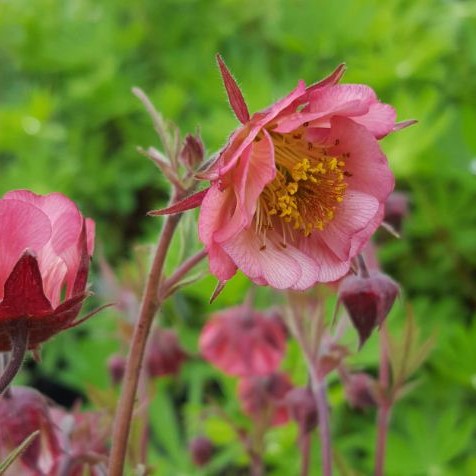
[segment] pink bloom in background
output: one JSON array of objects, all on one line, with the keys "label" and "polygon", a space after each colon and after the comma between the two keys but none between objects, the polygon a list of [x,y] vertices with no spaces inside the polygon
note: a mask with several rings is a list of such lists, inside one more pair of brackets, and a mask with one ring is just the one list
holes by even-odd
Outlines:
[{"label": "pink bloom in background", "polygon": [[20,325],[26,326],[28,335],[28,348],[33,349],[53,335],[62,330],[72,326],[86,295],[86,286],[90,257],[93,251],[94,237],[94,222],[83,217],[74,203],[62,194],[57,193],[41,196],[25,190],[8,192],[0,201],[0,351],[11,351],[11,340]]},{"label": "pink bloom in background", "polygon": [[202,200],[199,221],[199,235],[208,252],[211,272],[223,282],[231,278],[238,268],[256,283],[282,289],[305,289],[318,282],[328,282],[336,280],[348,272],[351,259],[359,253],[382,221],[385,201],[394,188],[394,178],[377,141],[388,134],[411,123],[395,124],[396,113],[392,107],[379,101],[374,91],[369,86],[354,84],[337,84],[345,69],[341,65],[328,77],[308,87],[300,80],[294,90],[268,108],[250,117],[241,93],[220,57],[219,64],[231,105],[242,125],[234,132],[214,163],[200,176],[211,181],[210,189],[186,200],[182,206],[170,207],[169,214],[194,206]]},{"label": "pink bloom in background", "polygon": [[276,370],[283,358],[286,346],[286,336],[282,324],[276,319],[263,313],[252,310],[249,306],[244,305],[217,312],[206,324],[200,336],[199,345],[203,357],[224,372],[230,375],[243,377],[250,376],[267,375]]},{"label": "pink bloom in background", "polygon": [[290,418],[288,404],[286,400],[286,396],[293,387],[288,375],[281,373],[275,373],[265,376],[260,376],[246,377],[241,379],[238,386],[238,395],[243,411],[249,416],[255,419],[267,419],[272,426],[276,426],[284,424],[288,422]]}]

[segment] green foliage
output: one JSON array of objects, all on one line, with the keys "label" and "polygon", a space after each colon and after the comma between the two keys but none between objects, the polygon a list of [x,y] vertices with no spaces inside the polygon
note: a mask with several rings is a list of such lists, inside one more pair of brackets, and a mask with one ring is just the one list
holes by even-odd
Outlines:
[{"label": "green foliage", "polygon": [[[258,110],[290,90],[299,78],[315,82],[344,60],[349,67],[345,81],[369,83],[383,100],[396,106],[400,119],[417,118],[420,123],[385,139],[383,145],[401,188],[408,192],[412,206],[401,240],[381,239],[380,254],[384,268],[401,283],[425,338],[436,333],[435,347],[424,367],[417,372],[417,386],[397,405],[391,425],[387,470],[389,475],[476,475],[474,400],[476,368],[476,327],[474,319],[476,292],[476,210],[474,206],[476,162],[476,4],[467,1],[345,0],[318,2],[311,0],[191,0],[92,1],[18,0],[0,2],[0,140],[1,192],[16,188],[29,188],[42,193],[59,190],[78,201],[83,211],[97,221],[99,238],[108,257],[128,271],[137,262],[131,250],[136,242],[153,242],[161,220],[144,217],[146,212],[163,204],[167,197],[167,185],[155,167],[135,151],[136,145],[161,147],[145,112],[130,90],[137,85],[147,92],[164,117],[178,122],[183,133],[200,129],[209,155],[220,147],[237,124],[227,104],[213,56],[220,51],[238,79],[251,111]],[[193,360],[185,365],[179,382],[164,381],[158,384],[150,410],[153,439],[149,457],[161,475],[237,474],[248,462],[235,433],[218,415],[201,421],[209,382],[215,385],[217,402],[242,425],[251,425],[240,413],[235,395],[235,382]],[[119,316],[107,310],[79,329],[58,336],[44,348],[42,372],[84,392],[87,384],[105,392],[110,385],[105,366],[106,357],[118,350]],[[198,331],[210,312],[242,301],[249,285],[242,275],[231,281],[215,304],[206,304],[216,284],[214,278],[206,277],[175,296],[164,308],[162,321],[177,328],[188,351],[196,352]],[[372,473],[374,438],[374,414],[353,412],[344,401],[342,388],[333,381],[330,390],[334,437],[343,474]],[[298,453],[293,425],[271,432],[266,443],[269,475],[297,474]],[[188,439],[204,431],[219,448],[207,470],[194,469],[185,451]],[[191,217],[182,229],[186,245],[176,240],[168,270],[197,244]],[[375,335],[352,361],[355,366],[374,372],[377,365],[377,340]],[[293,346],[284,365],[301,384],[305,373]],[[276,295],[263,288],[256,297],[261,307],[280,304]],[[404,313],[398,308],[389,318],[390,329],[400,331]],[[314,438],[312,475],[318,475],[318,445]]]}]

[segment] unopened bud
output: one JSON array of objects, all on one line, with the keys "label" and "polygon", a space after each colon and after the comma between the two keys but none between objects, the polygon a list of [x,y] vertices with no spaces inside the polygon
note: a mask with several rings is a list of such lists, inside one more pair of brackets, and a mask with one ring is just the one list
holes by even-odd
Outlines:
[{"label": "unopened bud", "polygon": [[350,405],[354,408],[362,410],[366,408],[375,406],[376,404],[375,391],[376,383],[372,377],[364,373],[356,373],[348,376],[345,381],[344,385],[346,397]]},{"label": "unopened bud", "polygon": [[182,363],[187,359],[187,355],[181,347],[176,334],[173,330],[167,329],[158,329],[152,334],[146,362],[148,372],[151,377],[158,377],[166,375],[172,375],[177,374],[180,370]]},{"label": "unopened bud", "polygon": [[402,223],[404,219],[408,214],[408,197],[405,193],[399,192],[393,192],[387,199],[385,206],[384,222],[390,224],[394,230],[398,233],[400,233],[402,228]]},{"label": "unopened bud", "polygon": [[113,384],[118,385],[122,381],[125,371],[126,364],[126,360],[123,356],[118,354],[113,354],[115,355],[110,356],[107,363],[107,367]]},{"label": "unopened bud", "polygon": [[202,163],[204,156],[204,147],[202,142],[199,136],[188,134],[185,138],[184,143],[179,155],[179,159],[187,168],[192,170]]},{"label": "unopened bud", "polygon": [[190,441],[189,446],[189,452],[191,456],[192,460],[195,465],[200,467],[204,466],[209,462],[213,455],[214,449],[213,445],[208,438],[203,436],[199,436]]},{"label": "unopened bud", "polygon": [[381,325],[387,316],[399,292],[399,285],[389,277],[379,272],[371,272],[369,277],[355,276],[349,276],[342,280],[339,289],[339,299],[344,305],[354,326],[359,334],[360,346],[362,346],[368,338],[374,328]]},{"label": "unopened bud", "polygon": [[308,433],[316,427],[318,423],[318,410],[316,405],[316,401],[310,388],[303,387],[291,389],[286,395],[285,400],[288,407],[291,418],[297,422],[302,433]]}]

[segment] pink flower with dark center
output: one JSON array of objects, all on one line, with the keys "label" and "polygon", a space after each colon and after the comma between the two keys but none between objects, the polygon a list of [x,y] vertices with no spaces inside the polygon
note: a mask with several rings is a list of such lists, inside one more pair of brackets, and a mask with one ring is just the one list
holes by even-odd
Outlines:
[{"label": "pink flower with dark center", "polygon": [[278,320],[261,312],[255,311],[245,305],[218,312],[207,323],[201,333],[199,344],[203,357],[224,372],[230,375],[243,377],[250,376],[267,375],[276,370],[283,358],[286,346],[286,337],[283,326]]},{"label": "pink flower with dark center", "polygon": [[12,347],[12,342],[21,327],[27,334],[29,349],[35,349],[45,340],[62,330],[72,326],[86,295],[86,285],[90,258],[93,250],[94,238],[94,222],[83,217],[74,203],[62,194],[57,193],[41,196],[25,190],[8,192],[0,202],[0,351],[9,351]]},{"label": "pink flower with dark center", "polygon": [[238,268],[256,283],[280,289],[305,289],[318,282],[334,281],[348,273],[351,259],[359,253],[382,221],[385,201],[394,188],[394,178],[377,141],[391,132],[409,125],[415,121],[395,123],[396,113],[392,107],[379,101],[374,91],[369,86],[354,84],[337,84],[344,72],[344,65],[339,66],[330,76],[308,87],[300,80],[294,90],[268,108],[251,116],[239,88],[220,57],[218,61],[231,106],[242,124],[233,134],[212,165],[198,176],[211,181],[211,187],[153,215],[175,213],[201,205],[199,221],[199,236],[208,251],[210,270],[222,283],[231,278]]},{"label": "pink flower with dark center", "polygon": [[283,373],[274,373],[266,376],[262,376],[246,377],[240,380],[238,387],[238,396],[244,412],[255,419],[263,420],[274,426],[278,426],[287,423],[290,417],[288,405],[285,398],[288,393],[293,387],[289,377]]}]

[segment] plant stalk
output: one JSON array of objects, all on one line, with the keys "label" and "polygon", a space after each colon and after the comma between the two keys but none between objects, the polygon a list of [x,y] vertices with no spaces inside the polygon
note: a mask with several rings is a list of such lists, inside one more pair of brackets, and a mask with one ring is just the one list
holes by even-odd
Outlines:
[{"label": "plant stalk", "polygon": [[116,411],[112,437],[112,444],[109,461],[108,476],[122,476],[123,472],[133,409],[146,344],[153,319],[161,304],[158,291],[168,250],[175,230],[181,216],[181,214],[167,216],[165,221],[146,283],[138,320],[135,326],[129,354],[127,360],[122,390]]}]

